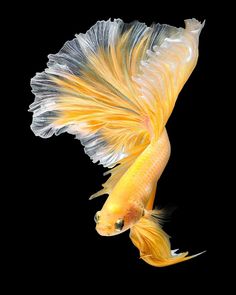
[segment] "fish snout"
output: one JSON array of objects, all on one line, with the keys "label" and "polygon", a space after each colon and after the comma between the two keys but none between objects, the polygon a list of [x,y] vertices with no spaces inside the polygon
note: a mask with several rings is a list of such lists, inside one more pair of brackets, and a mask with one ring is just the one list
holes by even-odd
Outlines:
[{"label": "fish snout", "polygon": [[103,224],[99,224],[99,222],[96,226],[96,231],[97,231],[99,235],[104,236],[108,236],[112,235],[113,229],[112,231],[112,226],[109,224],[105,225]]}]

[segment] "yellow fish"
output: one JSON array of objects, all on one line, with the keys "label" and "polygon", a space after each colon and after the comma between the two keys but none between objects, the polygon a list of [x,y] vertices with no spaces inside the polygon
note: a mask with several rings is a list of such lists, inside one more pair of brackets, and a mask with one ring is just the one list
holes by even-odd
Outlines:
[{"label": "yellow fish", "polygon": [[84,146],[85,153],[89,155],[93,162],[98,162],[105,167],[112,168],[104,174],[112,174],[101,190],[90,197],[91,199],[105,194],[109,195],[102,209],[95,214],[96,229],[99,234],[105,236],[117,235],[129,229],[132,242],[139,249],[141,258],[151,265],[161,267],[184,261],[196,256],[187,256],[188,252],[178,254],[171,248],[168,235],[162,230],[160,223],[163,213],[153,209],[157,183],[170,157],[170,143],[165,126],[181,90],[197,63],[199,35],[204,25],[195,19],[185,19],[185,28],[178,28],[167,25],[156,24],[149,27],[137,21],[126,25],[120,18],[113,21],[99,21],[85,34],[79,34],[72,40],[67,42],[57,54],[51,54],[45,71],[36,75],[31,81],[32,91],[35,95],[35,101],[29,106],[34,115],[31,127],[35,135],[45,138],[65,132],[76,135]]}]

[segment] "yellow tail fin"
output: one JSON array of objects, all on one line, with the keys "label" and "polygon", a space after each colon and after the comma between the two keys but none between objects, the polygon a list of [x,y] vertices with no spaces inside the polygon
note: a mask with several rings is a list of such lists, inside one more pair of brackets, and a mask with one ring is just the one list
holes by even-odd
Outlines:
[{"label": "yellow tail fin", "polygon": [[[130,237],[134,245],[139,249],[140,253],[140,258],[149,264],[158,267],[162,267],[174,264],[188,260],[197,256],[205,252],[205,251],[192,256],[187,256],[189,252],[184,252],[179,254],[175,253],[178,249],[174,250],[171,250],[171,246],[170,244],[169,237],[162,229],[160,225],[152,216],[153,215],[149,213],[142,217],[138,223],[131,228],[130,233]],[[155,215],[158,214],[158,211],[152,211]]]},{"label": "yellow tail fin", "polygon": [[85,34],[78,34],[72,41],[67,41],[59,52],[55,54],[50,54],[46,69],[42,73],[37,73],[31,81],[32,91],[35,95],[35,100],[30,106],[30,111],[34,113],[31,128],[35,135],[45,138],[65,132],[76,135],[83,145],[85,151],[94,163],[98,162],[105,167],[114,169],[110,170],[111,176],[103,186],[103,189],[91,196],[91,198],[97,197],[103,194],[110,194],[117,182],[153,139],[158,140],[174,107],[178,94],[191,73],[197,61],[198,53],[198,36],[203,25],[195,19],[185,21],[187,29],[158,24],[148,27],[143,23],[136,21],[130,24],[125,24],[120,18],[113,21],[99,21]]}]

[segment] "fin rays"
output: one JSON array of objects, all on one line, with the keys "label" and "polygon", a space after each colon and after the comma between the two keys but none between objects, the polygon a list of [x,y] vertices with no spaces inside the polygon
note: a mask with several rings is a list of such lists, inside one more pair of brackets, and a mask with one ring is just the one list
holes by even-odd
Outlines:
[{"label": "fin rays", "polygon": [[205,251],[192,256],[187,256],[189,252],[177,253],[178,249],[172,251],[169,240],[169,236],[162,230],[161,226],[150,217],[152,215],[148,215],[141,218],[139,222],[131,228],[130,233],[130,237],[134,245],[139,249],[140,253],[140,258],[149,264],[158,267],[162,267],[182,262],[198,256],[204,253]]},{"label": "fin rays", "polygon": [[[58,53],[49,55],[48,67],[43,73],[38,73],[31,81],[32,91],[35,95],[35,100],[29,108],[34,113],[31,128],[35,134],[45,138],[65,132],[75,134],[85,147],[85,152],[89,155],[93,162],[99,162],[105,167],[111,168],[120,164],[116,171],[123,171],[122,165],[127,166],[134,154],[138,156],[150,142],[154,138],[159,137],[170,115],[179,92],[185,81],[187,76],[178,69],[187,52],[185,47],[193,43],[191,38],[187,39],[184,34],[184,29],[158,24],[148,27],[144,23],[134,22],[126,25],[120,18],[113,21],[99,21],[85,34],[76,35],[75,39],[67,42]],[[202,25],[196,21],[187,21],[186,25],[189,29],[194,28],[194,32]],[[111,181],[106,183],[106,192],[111,190],[115,181]],[[111,177],[118,178],[122,173],[114,172]],[[121,161],[127,157],[127,162]]]}]

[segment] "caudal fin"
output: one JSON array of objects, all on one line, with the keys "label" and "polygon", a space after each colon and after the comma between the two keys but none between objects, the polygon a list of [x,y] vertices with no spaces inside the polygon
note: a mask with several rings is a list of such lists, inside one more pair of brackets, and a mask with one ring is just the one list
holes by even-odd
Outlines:
[{"label": "caudal fin", "polygon": [[[206,251],[191,256],[187,256],[189,252],[185,252],[177,254],[178,249],[174,250],[171,250],[171,244],[170,246],[169,236],[164,232],[159,224],[154,219],[151,214],[148,214],[143,217],[140,220],[136,225],[131,228],[130,233],[130,237],[135,246],[139,249],[140,253],[140,258],[149,264],[158,267],[162,267],[174,264],[188,260],[197,256],[205,252]],[[151,211],[155,213],[156,215],[155,211]]]}]

